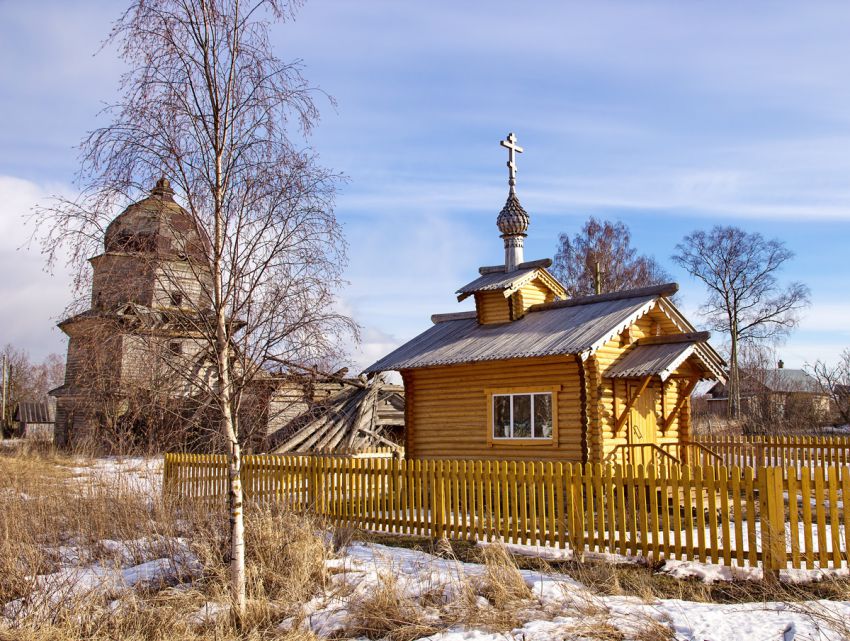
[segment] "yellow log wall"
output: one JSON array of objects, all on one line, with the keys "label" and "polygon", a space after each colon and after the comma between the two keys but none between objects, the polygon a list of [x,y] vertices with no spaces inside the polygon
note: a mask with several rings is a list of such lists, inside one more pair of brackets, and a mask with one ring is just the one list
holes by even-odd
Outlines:
[{"label": "yellow log wall", "polygon": [[[554,460],[578,462],[582,461],[580,390],[578,366],[573,356],[520,359],[410,370],[403,373],[407,398],[406,455],[412,458],[494,458],[518,460]],[[558,420],[558,444],[547,443],[528,445],[505,443],[488,444],[489,426],[487,422],[489,398],[484,388],[525,387],[549,388],[561,385],[557,400]]]},{"label": "yellow log wall", "polygon": [[[620,460],[619,451],[615,451],[618,446],[627,444],[628,422],[615,435],[613,429],[618,417],[623,411],[628,401],[626,379],[617,380],[606,378],[604,373],[628,351],[629,342],[617,336],[599,349],[591,359],[600,373],[597,396],[598,419],[590,422],[589,444],[591,461],[608,460]],[[656,414],[658,423],[657,440],[658,445],[674,446],[687,438],[689,403],[685,403],[678,416],[667,430],[663,429],[664,420],[677,402],[680,388],[686,384],[685,380],[671,377],[664,385],[664,397],[662,401],[662,384],[657,378],[648,385],[656,390]],[[671,334],[681,332],[667,316],[656,308],[633,324],[630,334],[632,340],[654,335],[657,328],[661,334]],[[614,389],[616,385],[617,416],[614,412]],[[686,366],[678,375],[687,375],[690,371]],[[686,417],[681,422],[679,417]],[[671,451],[675,456],[675,448]]]},{"label": "yellow log wall", "polygon": [[483,324],[507,322],[511,320],[509,300],[505,298],[503,292],[499,291],[488,292],[479,292],[475,294],[476,308],[479,322]]},{"label": "yellow log wall", "polygon": [[531,305],[554,301],[554,295],[551,289],[543,283],[542,279],[537,278],[524,285],[507,299],[502,291],[492,291],[479,292],[475,294],[476,308],[480,323],[498,323],[511,321],[522,317]]},{"label": "yellow log wall", "polygon": [[516,295],[517,311],[523,314],[533,305],[554,301],[554,295],[551,290],[538,278],[533,280],[520,288]]}]

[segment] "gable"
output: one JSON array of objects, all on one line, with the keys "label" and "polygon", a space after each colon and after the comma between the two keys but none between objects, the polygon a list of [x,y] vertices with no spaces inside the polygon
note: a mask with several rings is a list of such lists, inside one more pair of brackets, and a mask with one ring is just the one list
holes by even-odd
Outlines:
[{"label": "gable", "polygon": [[538,276],[517,287],[499,291],[480,291],[475,293],[476,310],[478,322],[483,324],[492,323],[501,323],[518,320],[523,317],[532,306],[550,302],[556,300],[556,294],[542,277]]},{"label": "gable", "polygon": [[[707,341],[707,332],[701,340],[685,341],[679,349],[675,346],[661,347],[664,336],[682,338],[688,336],[700,337],[694,327],[688,322],[668,299],[661,297],[644,314],[638,317],[620,333],[613,335],[594,351],[602,375],[618,377],[642,375],[645,371],[656,369],[663,379],[673,375],[691,374],[710,372],[713,378],[725,378],[722,359]],[[657,340],[656,345],[649,345]]]}]

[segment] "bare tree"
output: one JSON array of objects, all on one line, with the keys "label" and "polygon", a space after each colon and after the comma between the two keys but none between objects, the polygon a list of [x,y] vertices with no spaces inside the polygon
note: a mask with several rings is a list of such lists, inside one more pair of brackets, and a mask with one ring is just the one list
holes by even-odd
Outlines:
[{"label": "bare tree", "polygon": [[[190,217],[193,229],[181,254],[192,278],[162,270],[158,277],[180,290],[185,282],[199,283],[198,291],[187,291],[173,311],[180,324],[190,326],[203,358],[209,358],[211,374],[205,382],[214,402],[216,424],[226,440],[229,456],[230,564],[233,602],[238,612],[244,613],[246,602],[243,495],[240,479],[244,434],[240,427],[240,411],[253,381],[262,376],[269,357],[308,363],[339,349],[343,336],[354,330],[351,321],[337,311],[334,300],[345,259],[345,247],[332,206],[338,177],[319,165],[309,147],[299,148],[294,139],[308,134],[319,118],[312,90],[301,75],[299,63],[287,64],[275,57],[268,40],[271,23],[293,18],[295,6],[282,0],[201,0],[137,0],[118,20],[110,36],[129,68],[121,82],[122,100],[107,110],[112,123],[90,134],[82,145],[81,197],[73,202],[60,202],[39,212],[48,254],[60,245],[69,245],[78,274],[102,237],[105,217],[118,203],[148,188],[164,173],[173,181],[158,185],[161,199],[180,201]],[[128,250],[141,251],[144,244],[128,239]]]},{"label": "bare tree", "polygon": [[776,340],[786,335],[798,323],[800,311],[809,304],[809,289],[798,281],[782,286],[775,275],[794,255],[779,239],[767,240],[758,233],[748,233],[734,226],[715,226],[709,232],[696,231],[686,236],[676,247],[677,253],[671,258],[707,286],[709,295],[701,311],[713,328],[728,334],[730,343],[729,400],[728,411],[731,418],[738,418],[740,414],[739,346],[741,342]]},{"label": "bare tree", "polygon": [[651,257],[638,254],[636,248],[632,247],[630,230],[623,222],[601,221],[591,216],[580,231],[571,238],[566,234],[560,234],[558,249],[555,256],[553,271],[564,285],[569,296],[581,296],[597,292],[596,274],[598,265],[599,280],[598,291],[602,293],[642,287],[669,282],[671,276]]},{"label": "bare tree", "polygon": [[841,423],[846,425],[850,424],[850,349],[845,349],[833,365],[819,359],[812,365],[806,367],[810,375],[814,377],[821,391],[828,396],[837,416]]},{"label": "bare tree", "polygon": [[42,362],[34,362],[27,351],[7,344],[0,351],[0,358],[5,358],[8,367],[9,381],[7,405],[9,416],[19,402],[39,402],[47,399],[47,393],[53,388],[61,384],[64,368],[64,362],[60,355],[50,353]]}]

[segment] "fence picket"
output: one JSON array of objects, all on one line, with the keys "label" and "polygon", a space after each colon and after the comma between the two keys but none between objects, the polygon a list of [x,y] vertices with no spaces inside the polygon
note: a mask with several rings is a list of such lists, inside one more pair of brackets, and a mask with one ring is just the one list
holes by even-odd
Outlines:
[{"label": "fence picket", "polygon": [[838,506],[838,480],[837,469],[835,465],[831,465],[828,469],[828,479],[829,515],[831,539],[832,562],[834,568],[841,568],[840,538]]},{"label": "fence picket", "polygon": [[[707,442],[725,455],[753,461],[754,447],[763,462],[805,464],[800,470],[786,466],[758,468],[718,465],[708,457],[706,466],[610,465],[531,461],[436,460],[412,461],[385,456],[351,457],[292,455],[244,455],[241,473],[246,502],[260,504],[278,502],[293,510],[311,510],[332,522],[375,531],[480,540],[500,538],[510,542],[572,548],[579,559],[586,550],[666,558],[689,559],[742,566],[760,564],[772,574],[785,567],[836,568],[846,563],[850,513],[842,504],[850,498],[850,467],[838,467],[850,442],[832,443],[816,439],[790,438],[779,444],[768,439],[740,439],[724,444],[714,438]],[[171,500],[192,499],[211,506],[228,498],[229,461],[224,455],[167,453],[163,465],[163,494]]]},{"label": "fence picket", "polygon": [[798,481],[796,467],[793,471],[789,471],[787,481],[788,503],[790,530],[790,537],[792,564],[793,567],[800,567],[800,552],[799,529],[798,525],[799,519],[799,513],[797,497],[799,484]]},{"label": "fence picket", "polygon": [[826,514],[824,506],[824,468],[820,466],[814,468],[815,492],[815,502],[817,522],[818,560],[820,569],[826,567],[827,559],[826,540]]}]

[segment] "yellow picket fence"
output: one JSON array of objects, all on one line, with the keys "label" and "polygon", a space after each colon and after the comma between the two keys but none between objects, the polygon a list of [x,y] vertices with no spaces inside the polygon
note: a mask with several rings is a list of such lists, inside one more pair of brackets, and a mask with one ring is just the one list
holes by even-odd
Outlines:
[{"label": "yellow picket fence", "polygon": [[[614,553],[623,555],[691,560],[741,566],[760,566],[772,571],[784,568],[836,568],[847,564],[847,534],[850,530],[850,511],[844,511],[844,500],[850,500],[850,466],[804,466],[797,472],[775,467],[760,468],[728,466],[667,466],[663,468],[544,462],[370,459],[273,455],[244,456],[242,478],[248,500],[260,502],[276,501],[294,510],[310,510],[340,525],[386,533],[482,540],[500,539],[511,543],[569,548],[578,553]],[[165,459],[164,490],[169,497],[223,501],[227,494],[227,468],[225,456],[167,454]]]},{"label": "yellow picket fence", "polygon": [[[761,467],[771,466],[798,469],[805,467],[838,465],[842,466],[850,464],[850,437],[834,436],[817,437],[799,436],[702,436],[695,439],[694,445],[712,451],[725,465]],[[699,457],[700,452],[693,452]]]}]

